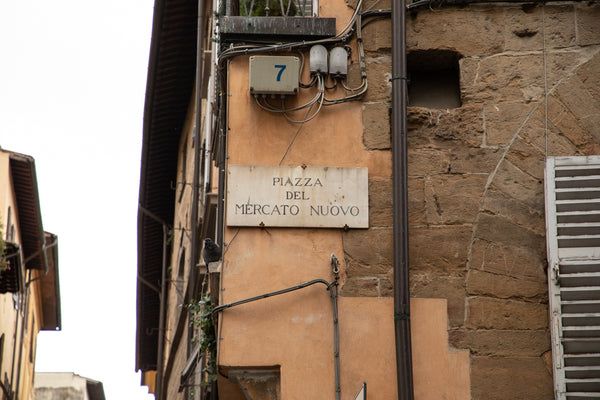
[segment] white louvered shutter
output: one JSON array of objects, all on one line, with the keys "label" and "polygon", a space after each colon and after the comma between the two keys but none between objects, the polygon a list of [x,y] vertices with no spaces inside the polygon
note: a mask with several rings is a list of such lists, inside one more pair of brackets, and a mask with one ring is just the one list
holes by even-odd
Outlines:
[{"label": "white louvered shutter", "polygon": [[549,297],[555,394],[556,399],[574,400],[600,398],[600,156],[582,157],[551,157],[547,159],[545,183]]}]

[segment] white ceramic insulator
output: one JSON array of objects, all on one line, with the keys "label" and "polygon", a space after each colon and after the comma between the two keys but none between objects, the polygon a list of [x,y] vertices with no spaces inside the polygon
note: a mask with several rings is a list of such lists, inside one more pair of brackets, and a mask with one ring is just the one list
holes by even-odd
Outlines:
[{"label": "white ceramic insulator", "polygon": [[313,45],[310,50],[310,71],[311,75],[318,73],[324,74],[328,74],[328,64],[327,59],[328,54],[327,50],[324,46],[320,45]]},{"label": "white ceramic insulator", "polygon": [[330,58],[329,71],[331,75],[336,76],[347,76],[348,54],[345,48],[341,47],[334,47],[330,53]]}]

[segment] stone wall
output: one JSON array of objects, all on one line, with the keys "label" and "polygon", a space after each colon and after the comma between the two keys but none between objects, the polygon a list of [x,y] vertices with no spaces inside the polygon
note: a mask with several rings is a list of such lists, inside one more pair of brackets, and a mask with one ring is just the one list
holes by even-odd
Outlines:
[{"label": "stone wall", "polygon": [[[543,176],[545,156],[600,154],[600,4],[559,2],[542,5],[473,5],[461,8],[434,6],[407,13],[407,50],[451,50],[460,54],[460,86],[462,107],[445,110],[410,107],[408,111],[409,237],[411,296],[448,299],[450,345],[471,351],[471,391],[473,399],[553,399],[547,305]],[[340,292],[345,296],[392,296],[392,219],[391,180],[373,178],[370,182],[370,230],[345,232],[343,239],[347,268],[346,281]],[[390,152],[391,54],[391,23],[389,19],[372,22],[363,30],[370,90],[362,103],[365,148],[374,152]],[[384,0],[376,8],[390,7]],[[359,67],[354,64],[350,69],[353,75]]]}]

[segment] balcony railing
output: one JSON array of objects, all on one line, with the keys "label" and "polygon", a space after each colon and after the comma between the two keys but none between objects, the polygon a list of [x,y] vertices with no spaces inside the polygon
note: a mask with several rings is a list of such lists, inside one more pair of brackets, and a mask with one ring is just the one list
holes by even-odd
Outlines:
[{"label": "balcony railing", "polygon": [[227,16],[260,17],[312,17],[316,16],[316,0],[227,0]]}]

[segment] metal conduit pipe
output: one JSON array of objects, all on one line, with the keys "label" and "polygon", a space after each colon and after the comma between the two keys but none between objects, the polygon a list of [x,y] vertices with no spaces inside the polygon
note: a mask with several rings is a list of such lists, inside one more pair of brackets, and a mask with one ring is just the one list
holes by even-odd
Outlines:
[{"label": "metal conduit pipe", "polygon": [[393,203],[393,232],[394,314],[398,399],[403,400],[413,400],[414,396],[413,386],[410,319],[409,272],[408,246],[407,155],[406,102],[407,97],[406,74],[406,32],[405,28],[406,8],[404,2],[392,1],[392,117]]},{"label": "metal conduit pipe", "polygon": [[330,293],[332,305],[334,336],[334,351],[335,399],[340,400],[341,396],[340,371],[339,356],[339,337],[337,289],[338,283],[338,276],[336,272],[335,281],[330,283],[323,279],[316,279],[291,287],[277,291],[267,293],[235,302],[225,304],[215,307],[212,311],[213,315],[224,311],[224,310],[244,304],[287,293],[305,288],[315,284],[324,284]]}]

